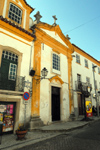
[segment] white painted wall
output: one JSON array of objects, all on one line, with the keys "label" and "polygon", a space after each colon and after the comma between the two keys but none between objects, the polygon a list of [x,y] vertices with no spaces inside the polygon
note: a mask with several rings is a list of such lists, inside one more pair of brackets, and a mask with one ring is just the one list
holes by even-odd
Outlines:
[{"label": "white painted wall", "polygon": [[[25,41],[26,40],[21,39],[21,38],[10,33],[9,32],[2,29],[0,29],[2,31],[16,38],[16,39],[13,38],[5,34],[1,33],[0,36],[0,44],[4,46],[11,47],[22,53],[22,57],[21,66],[20,76],[24,76],[22,77],[26,76],[25,77],[26,82],[28,79],[31,83],[32,82],[32,78],[33,77],[29,76],[29,72],[30,58],[30,52],[32,48],[31,63],[31,68],[33,67],[33,63],[34,47],[34,43]],[[25,106],[23,102],[24,102],[23,98],[23,96],[21,100],[19,119],[19,123],[22,123],[24,120],[24,116]],[[30,98],[27,105],[26,110],[27,110],[26,113],[27,111],[26,116],[28,122],[30,120],[31,110],[31,98]],[[24,92],[28,92],[28,90],[29,89],[25,88]],[[17,40],[20,39],[21,41]],[[28,43],[30,45],[27,45]],[[22,40],[23,42],[21,42]],[[24,41],[25,43],[23,43]],[[26,42],[27,44],[25,44]]]},{"label": "white painted wall", "polygon": [[41,29],[53,38],[64,45],[64,46],[68,47],[59,36],[59,35],[54,32],[56,31],[49,31],[45,29]]},{"label": "white painted wall", "polygon": [[[61,99],[60,97],[61,101],[61,120],[67,120],[69,116],[69,101],[68,84],[68,70],[67,57],[62,54],[60,54],[60,61],[61,69],[60,73],[61,71],[60,77],[59,74],[57,75],[61,78],[65,83],[61,85],[61,84],[56,82],[50,83],[51,82],[47,79],[41,81],[40,98],[40,116],[42,120],[43,120],[45,124],[52,122],[51,117],[51,87],[52,85],[58,87],[62,88],[61,89]],[[45,67],[47,68],[48,72],[47,78],[50,78],[56,75],[53,71],[52,73],[52,52],[53,54],[52,48],[44,44],[44,51],[42,48],[41,53],[41,70]]]},{"label": "white painted wall", "polygon": [[[86,82],[86,77],[89,77],[90,78],[90,82],[92,85],[92,89],[91,94],[92,95],[95,93],[94,86],[94,80],[93,75],[92,64],[97,65],[92,62],[93,61],[88,60],[88,64],[89,68],[86,68],[85,66],[84,59],[88,59],[79,54],[75,52],[74,51],[75,56],[76,54],[80,55],[80,64],[76,63],[76,57],[73,58],[72,63],[72,69],[73,83],[73,88],[75,91],[75,81],[77,81],[77,74],[80,74],[81,76],[81,80],[82,82]],[[99,91],[100,88],[100,75],[98,73],[98,68],[95,68],[96,72],[95,70],[95,80],[97,80],[97,85]],[[74,99],[74,107],[75,107],[77,106],[78,108],[77,97],[78,96],[75,96]],[[93,100],[93,96],[92,96],[91,96],[92,100],[92,105],[96,106],[96,102],[94,98]]]}]

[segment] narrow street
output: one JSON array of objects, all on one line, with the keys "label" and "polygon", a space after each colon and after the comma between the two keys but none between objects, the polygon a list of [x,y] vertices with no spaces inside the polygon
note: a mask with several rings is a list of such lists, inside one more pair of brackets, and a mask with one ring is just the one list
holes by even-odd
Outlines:
[{"label": "narrow street", "polygon": [[34,150],[32,149],[37,150],[86,150],[84,149],[89,150],[100,150],[100,121],[99,121],[97,122],[96,122],[92,124],[81,129],[76,130],[71,132],[62,133],[61,135],[57,136],[54,138],[49,139],[32,145],[26,146],[20,149],[17,150]]}]

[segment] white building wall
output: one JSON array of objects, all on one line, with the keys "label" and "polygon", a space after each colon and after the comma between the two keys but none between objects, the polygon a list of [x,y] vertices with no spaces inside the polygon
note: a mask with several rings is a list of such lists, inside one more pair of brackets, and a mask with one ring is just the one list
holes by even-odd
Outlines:
[{"label": "white building wall", "polygon": [[[78,53],[74,52],[75,56],[76,54],[80,55],[80,64],[76,63],[76,57],[73,58],[72,63],[72,68],[73,84],[73,90],[75,90],[75,81],[77,81],[77,74],[80,74],[81,76],[81,80],[82,82],[86,82],[86,77],[89,77],[90,78],[90,82],[92,85],[91,97],[92,101],[92,105],[96,106],[96,101],[93,97],[94,92],[95,94],[94,83],[93,72],[92,68],[92,64],[96,65],[97,66],[98,66],[96,69],[95,67],[96,72],[95,70],[95,80],[97,80],[97,86],[99,91],[100,86],[99,81],[100,83],[100,75],[98,73],[98,68],[99,66],[88,59],[84,57]],[[74,91],[74,107],[77,107],[78,109],[78,105],[77,92]],[[85,67],[85,64],[84,59],[88,60],[88,68]]]},{"label": "white building wall", "polygon": [[50,78],[56,75],[57,75],[62,79],[64,83],[61,85],[62,84],[58,82],[54,82],[54,81],[50,83],[50,81],[48,79],[41,80],[40,98],[40,116],[42,120],[43,120],[45,124],[52,122],[51,111],[51,88],[52,86],[59,87],[60,87],[60,98],[61,110],[60,114],[61,120],[67,120],[69,116],[69,102],[68,79],[68,72],[67,57],[62,54],[60,54],[60,60],[61,70],[61,74],[56,74],[52,72],[52,52],[53,54],[52,48],[46,45],[44,45],[44,49],[41,50],[41,71],[45,66],[48,71],[48,73],[47,78]]},{"label": "white building wall", "polygon": [[[33,77],[29,76],[29,71],[30,59],[31,59],[31,68],[33,67],[33,63],[34,47],[34,43],[30,42],[28,42],[24,40],[19,37],[14,35],[9,33],[8,31],[6,31],[2,29],[0,29],[2,31],[12,36],[14,37],[11,37],[7,35],[2,33],[0,35],[0,44],[4,46],[10,47],[15,49],[21,53],[22,53],[21,67],[20,72],[20,76],[26,77],[25,78],[26,82],[28,80],[30,80],[28,81],[32,83],[32,78]],[[24,122],[25,107],[24,103],[23,96],[22,96],[20,104],[19,122],[20,123]],[[26,107],[26,121],[27,123],[30,119],[31,111],[30,107],[31,109],[31,96],[30,99],[29,98],[28,103]],[[26,89],[25,87],[24,92],[29,92],[27,88]],[[31,58],[30,58],[30,53],[32,49],[32,53]]]},{"label": "white building wall", "polygon": [[53,38],[64,45],[64,46],[68,47],[64,42],[59,36],[56,32],[55,34],[55,31],[49,31],[45,29],[41,29],[44,31]]}]

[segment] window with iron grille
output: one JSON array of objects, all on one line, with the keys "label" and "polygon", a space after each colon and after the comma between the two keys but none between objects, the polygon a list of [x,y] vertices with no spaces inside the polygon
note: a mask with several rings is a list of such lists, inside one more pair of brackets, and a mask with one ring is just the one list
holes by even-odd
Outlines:
[{"label": "window with iron grille", "polygon": [[19,24],[21,24],[22,12],[22,10],[18,7],[12,3],[10,3],[9,11],[8,16],[11,20],[13,20]]},{"label": "window with iron grille", "polygon": [[85,58],[84,63],[85,61],[85,67],[89,68],[88,67],[88,62]]},{"label": "window with iron grille", "polygon": [[53,69],[60,71],[60,56],[54,53],[53,54],[52,65]]},{"label": "window with iron grille", "polygon": [[80,64],[80,57],[77,53],[76,56],[76,62]]}]

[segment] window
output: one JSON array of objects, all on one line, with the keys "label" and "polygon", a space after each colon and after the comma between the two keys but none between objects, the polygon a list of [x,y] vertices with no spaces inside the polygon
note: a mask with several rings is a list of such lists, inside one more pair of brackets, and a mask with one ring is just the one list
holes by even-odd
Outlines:
[{"label": "window", "polygon": [[98,72],[100,75],[100,67],[98,67]]},{"label": "window", "polygon": [[81,80],[81,75],[79,74],[77,74],[77,81],[80,82]]},{"label": "window", "polygon": [[85,60],[85,67],[89,68],[88,67],[88,62],[85,58],[84,62]]},{"label": "window", "polygon": [[53,57],[52,62],[53,66],[52,64],[53,69],[58,70],[56,71],[60,71],[60,56],[54,53],[53,52]]},{"label": "window", "polygon": [[9,80],[15,80],[16,79],[16,75],[17,65],[12,63],[10,63],[9,72]]},{"label": "window", "polygon": [[16,62],[18,62],[18,56],[15,54],[8,51],[4,50],[2,55],[2,59],[3,58]]},{"label": "window", "polygon": [[11,3],[10,4],[10,5],[8,17],[12,20],[13,20],[19,24],[21,24],[22,10],[15,5]]},{"label": "window", "polygon": [[90,78],[88,77],[86,77],[86,82],[89,83],[90,83]]},{"label": "window", "polygon": [[80,56],[76,54],[76,62],[80,64]]}]

